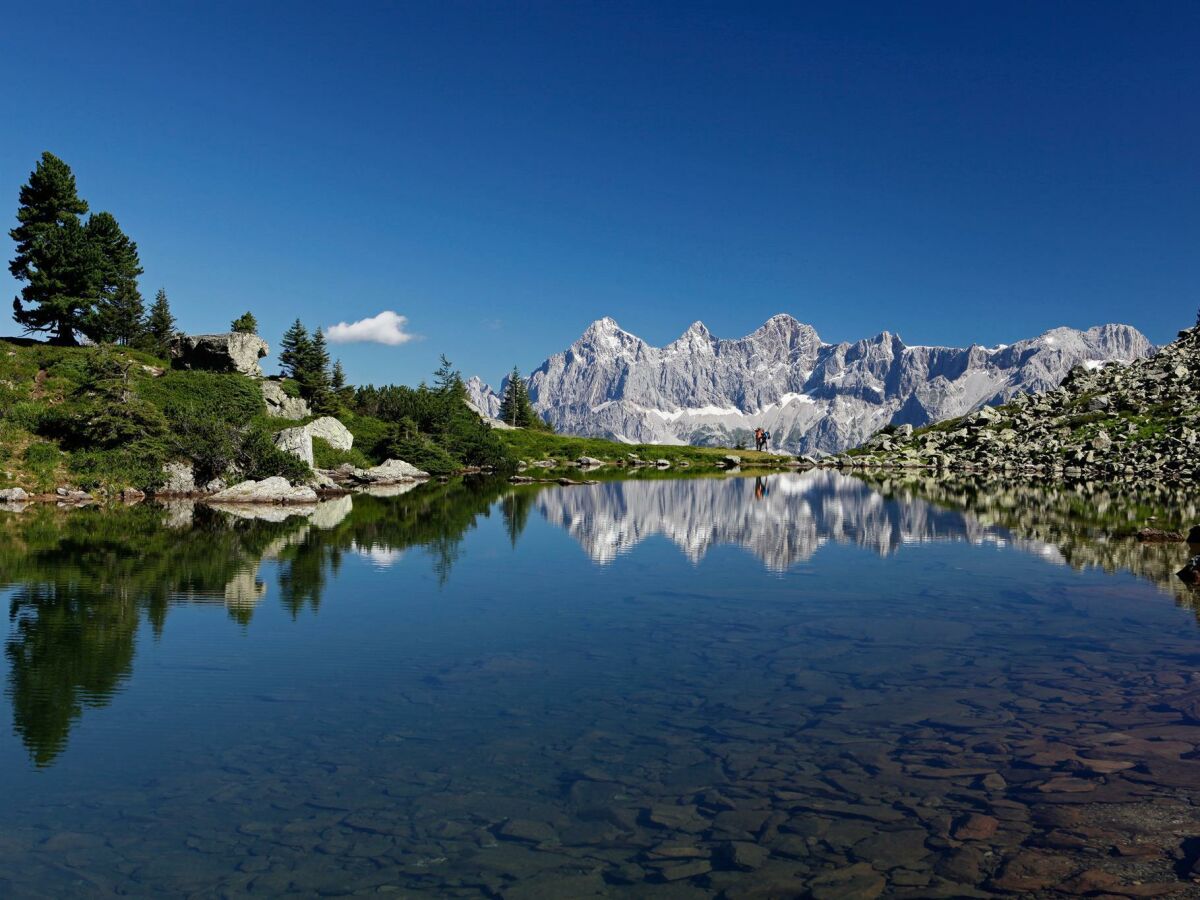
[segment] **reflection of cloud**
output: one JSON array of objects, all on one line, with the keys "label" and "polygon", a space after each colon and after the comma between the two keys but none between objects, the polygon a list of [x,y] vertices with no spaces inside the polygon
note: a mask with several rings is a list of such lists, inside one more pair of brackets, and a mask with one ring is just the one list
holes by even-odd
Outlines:
[{"label": "reflection of cloud", "polygon": [[328,327],[325,335],[329,341],[335,343],[344,343],[367,342],[395,346],[404,344],[414,339],[414,335],[405,330],[408,323],[407,317],[398,314],[393,311],[386,310],[374,316],[349,323],[343,321]]},{"label": "reflection of cloud", "polygon": [[360,557],[369,561],[377,568],[383,569],[389,568],[401,559],[404,554],[403,550],[385,548],[381,546],[365,547],[355,545],[355,553]]}]

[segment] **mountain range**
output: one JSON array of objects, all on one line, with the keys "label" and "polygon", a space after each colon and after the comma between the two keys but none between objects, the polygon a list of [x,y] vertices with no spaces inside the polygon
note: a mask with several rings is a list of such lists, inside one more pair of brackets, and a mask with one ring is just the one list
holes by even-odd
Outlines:
[{"label": "mountain range", "polygon": [[[1150,356],[1155,348],[1136,328],[1112,323],[1081,330],[1063,327],[1008,345],[959,348],[906,345],[899,336],[885,331],[869,339],[834,344],[823,342],[813,327],[781,313],[744,338],[717,339],[700,321],[691,325],[680,338],[660,349],[628,332],[607,316],[592,323],[569,348],[546,359],[527,379],[533,408],[561,433],[603,437],[625,442],[731,446],[752,441],[752,431],[760,426],[772,432],[772,449],[796,453],[833,453],[858,445],[888,423],[920,425],[962,415],[979,407],[1003,403],[1015,395],[1054,389],[1078,363],[1093,367]],[[495,417],[499,411],[500,395],[481,380],[473,377],[467,384],[470,401],[481,413]]]}]

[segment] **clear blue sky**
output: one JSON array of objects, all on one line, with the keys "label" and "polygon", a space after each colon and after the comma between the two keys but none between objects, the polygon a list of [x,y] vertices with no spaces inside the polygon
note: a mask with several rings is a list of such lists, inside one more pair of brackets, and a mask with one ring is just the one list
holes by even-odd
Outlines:
[{"label": "clear blue sky", "polygon": [[[8,3],[0,35],[0,194],[10,228],[18,189],[44,148],[67,159],[94,210],[110,209],[141,248],[146,296],[165,285],[184,329],[215,330],[249,307],[272,344],[294,316],[315,327],[396,311],[419,339],[397,346],[353,342],[336,347],[353,381],[417,381],[444,351],[465,371],[495,380],[515,362],[527,371],[605,314],[654,343],[670,341],[698,318],[721,336],[740,336],[781,310],[813,324],[827,341],[897,330],[909,343],[994,343],[1032,335],[1052,326],[1129,322],[1160,343],[1191,322],[1200,299],[1200,3],[649,3],[439,3]],[[0,282],[7,298],[18,291],[4,269]]]}]

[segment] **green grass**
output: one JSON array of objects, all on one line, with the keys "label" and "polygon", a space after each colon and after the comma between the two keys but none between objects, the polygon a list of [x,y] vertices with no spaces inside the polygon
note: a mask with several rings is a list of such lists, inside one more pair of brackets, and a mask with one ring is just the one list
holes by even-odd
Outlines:
[{"label": "green grass", "polygon": [[715,468],[726,455],[740,456],[745,467],[769,467],[781,465],[792,457],[756,451],[684,445],[628,444],[598,438],[580,437],[523,429],[497,431],[499,438],[509,452],[518,459],[530,462],[549,459],[562,463],[573,461],[582,456],[594,457],[610,464],[619,461],[628,462],[631,453],[648,462],[663,458],[676,467],[685,462],[692,466]]},{"label": "green grass", "polygon": [[359,468],[369,468],[375,464],[362,453],[356,446],[347,451],[337,450],[322,438],[314,437],[312,441],[316,468],[333,469],[347,463]]}]

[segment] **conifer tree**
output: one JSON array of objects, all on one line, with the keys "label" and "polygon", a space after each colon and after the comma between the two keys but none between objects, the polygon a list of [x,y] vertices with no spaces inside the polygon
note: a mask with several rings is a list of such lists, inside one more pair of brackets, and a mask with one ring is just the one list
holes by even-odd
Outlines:
[{"label": "conifer tree", "polygon": [[347,392],[348,386],[347,381],[342,362],[339,358],[334,364],[331,375],[331,387],[334,392],[340,396]]},{"label": "conifer tree", "polygon": [[333,395],[331,390],[330,357],[322,329],[318,327],[314,333],[303,362],[303,368],[298,378],[302,392],[318,412],[330,412],[334,404]]},{"label": "conifer tree", "polygon": [[146,321],[144,341],[148,349],[164,357],[168,355],[170,343],[176,333],[176,321],[171,311],[165,289],[160,288],[157,292]]},{"label": "conifer tree", "polygon": [[518,368],[514,367],[507,380],[502,398],[500,410],[500,419],[510,425],[517,427],[528,427],[535,426],[540,421],[536,415],[530,402],[526,383],[522,377]]},{"label": "conifer tree", "polygon": [[281,338],[279,360],[282,375],[299,380],[305,365],[305,361],[309,355],[311,342],[307,330],[298,317]]},{"label": "conifer tree", "polygon": [[91,245],[79,217],[88,211],[87,203],[78,196],[74,175],[66,163],[49,152],[45,152],[19,194],[18,226],[9,232],[16,245],[16,254],[9,264],[10,273],[18,281],[25,283],[20,297],[13,300],[14,319],[29,332],[50,332],[57,343],[76,344],[76,332],[83,331],[93,304],[101,275],[99,255]]},{"label": "conifer tree", "polygon": [[247,311],[240,316],[234,319],[231,323],[231,331],[236,333],[253,334],[257,334],[258,326],[256,318],[251,312]]},{"label": "conifer tree", "polygon": [[85,326],[85,333],[96,342],[114,342],[127,345],[135,341],[142,331],[145,310],[136,279],[143,273],[138,254],[137,245],[126,236],[113,216],[106,211],[90,216],[86,228],[87,237],[99,256],[100,274],[96,304]]}]

